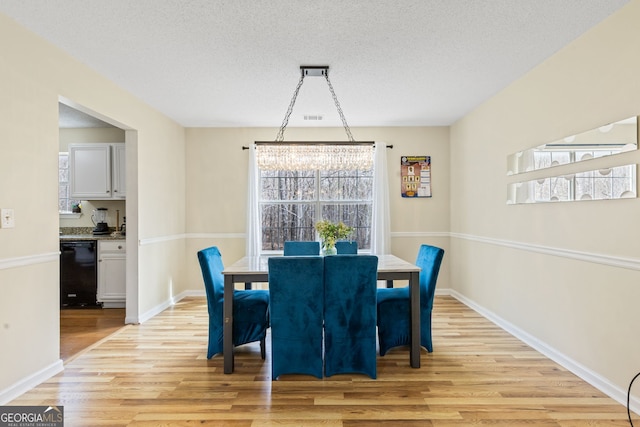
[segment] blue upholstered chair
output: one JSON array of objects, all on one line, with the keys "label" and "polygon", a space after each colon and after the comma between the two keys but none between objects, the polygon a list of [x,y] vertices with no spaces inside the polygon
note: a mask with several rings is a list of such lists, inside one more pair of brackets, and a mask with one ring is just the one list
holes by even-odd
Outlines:
[{"label": "blue upholstered chair", "polygon": [[284,256],[290,256],[313,255],[320,255],[320,242],[316,241],[284,241]]},{"label": "blue upholstered chair", "polygon": [[[410,344],[410,299],[408,287],[387,289],[383,288],[377,290],[377,318],[380,355],[382,356],[393,347]],[[437,279],[440,267],[444,254],[444,250],[435,246],[421,245],[415,264],[421,268],[419,277],[420,287],[420,313],[421,335],[420,343],[429,353],[433,351],[431,327],[431,321],[433,302]]]},{"label": "blue upholstered chair", "polygon": [[337,254],[341,255],[344,254],[357,254],[358,248],[358,246],[357,241],[337,241],[336,244]]},{"label": "blue upholstered chair", "polygon": [[270,299],[272,380],[276,380],[281,374],[307,374],[322,378],[323,359],[322,354],[323,334],[323,306],[324,294],[323,271],[323,256],[285,256],[281,257],[272,257],[268,259]]},{"label": "blue upholstered chair", "polygon": [[[262,359],[265,359],[265,342],[266,332],[269,325],[268,311],[269,297],[269,291],[263,290],[235,290],[233,304],[233,344],[236,346],[256,341],[260,341]],[[224,280],[222,272],[224,268],[221,255],[217,247],[213,246],[202,250],[197,253],[203,277],[207,298],[209,318],[209,333],[207,359],[214,355],[223,352],[223,318]]]},{"label": "blue upholstered chair", "polygon": [[378,257],[371,255],[341,255],[325,257],[324,264],[325,297],[324,310],[325,350],[325,375],[330,376],[341,373],[362,373],[376,379],[376,290]]}]

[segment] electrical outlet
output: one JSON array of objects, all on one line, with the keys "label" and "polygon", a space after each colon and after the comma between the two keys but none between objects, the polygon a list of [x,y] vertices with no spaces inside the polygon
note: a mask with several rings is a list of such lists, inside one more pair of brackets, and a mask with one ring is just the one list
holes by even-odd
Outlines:
[{"label": "electrical outlet", "polygon": [[4,209],[0,209],[0,228],[11,228],[15,227],[14,210],[15,209],[8,209],[2,208]]}]

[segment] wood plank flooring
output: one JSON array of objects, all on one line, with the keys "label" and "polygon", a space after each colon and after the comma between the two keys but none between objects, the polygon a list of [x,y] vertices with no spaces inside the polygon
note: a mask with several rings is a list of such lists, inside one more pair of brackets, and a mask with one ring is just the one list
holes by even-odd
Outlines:
[{"label": "wood plank flooring", "polygon": [[125,325],[125,309],[115,308],[104,309],[100,308],[69,308],[60,310],[60,358],[65,362],[89,347],[115,332]]},{"label": "wood plank flooring", "polygon": [[257,342],[237,348],[234,374],[224,375],[222,355],[206,360],[208,314],[205,298],[187,298],[141,325],[128,325],[65,364],[64,371],[10,403],[14,405],[64,405],[65,426],[183,426],[204,425],[227,426],[415,426],[428,427],[485,425],[498,426],[543,426],[566,427],[591,426],[628,426],[626,408],[513,337],[451,297],[436,296],[433,320],[434,353],[421,352],[421,369],[409,368],[408,348],[399,348],[378,359],[378,380],[372,380],[363,375],[339,375],[321,380],[303,375],[285,375],[279,381],[271,382],[269,339],[266,360],[262,362]]}]

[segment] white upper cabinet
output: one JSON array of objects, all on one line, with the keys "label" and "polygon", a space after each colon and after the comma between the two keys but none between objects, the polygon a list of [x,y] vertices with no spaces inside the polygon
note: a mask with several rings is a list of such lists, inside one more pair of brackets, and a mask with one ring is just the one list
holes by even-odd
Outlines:
[{"label": "white upper cabinet", "polygon": [[113,157],[112,168],[112,189],[114,198],[126,198],[126,147],[124,143],[119,143],[117,144],[112,144],[112,153]]},{"label": "white upper cabinet", "polygon": [[123,199],[126,197],[125,144],[121,143],[115,144],[95,143],[93,144],[69,144],[69,153],[70,189],[72,199],[85,200]]}]

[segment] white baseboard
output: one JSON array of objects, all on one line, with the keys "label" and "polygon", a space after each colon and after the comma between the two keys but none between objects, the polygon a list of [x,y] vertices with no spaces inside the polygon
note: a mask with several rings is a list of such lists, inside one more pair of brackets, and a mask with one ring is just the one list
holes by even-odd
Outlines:
[{"label": "white baseboard", "polygon": [[148,320],[170,307],[174,305],[181,300],[186,297],[191,296],[206,296],[205,289],[201,290],[190,290],[182,292],[181,293],[149,310],[141,315],[136,323],[143,323]]},{"label": "white baseboard", "polygon": [[[451,289],[443,289],[435,292],[436,294],[443,295],[450,295],[492,322],[507,332],[571,372],[621,404],[626,408],[627,400],[627,389],[623,389],[613,384],[605,378],[538,339],[507,321],[456,291]],[[637,414],[640,414],[640,399],[632,397],[630,400],[630,409]]]},{"label": "white baseboard", "polygon": [[152,308],[144,313],[140,314],[137,323],[143,323],[157,315],[174,304],[175,304],[175,298],[166,301]]},{"label": "white baseboard", "polygon": [[5,405],[18,397],[52,377],[60,372],[64,369],[62,360],[60,358],[59,360],[35,373],[23,379],[17,383],[4,390],[0,391],[0,406]]}]

